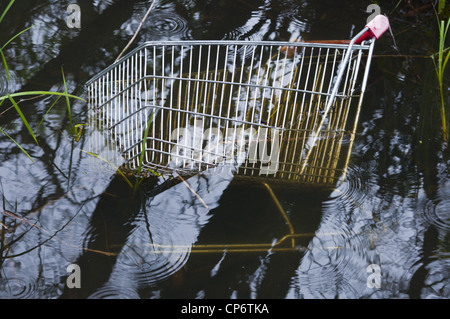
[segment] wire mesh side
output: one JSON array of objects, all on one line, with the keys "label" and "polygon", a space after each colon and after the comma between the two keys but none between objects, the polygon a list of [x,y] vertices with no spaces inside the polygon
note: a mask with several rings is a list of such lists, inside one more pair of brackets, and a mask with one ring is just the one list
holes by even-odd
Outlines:
[{"label": "wire mesh side", "polygon": [[[192,172],[224,164],[236,166],[239,175],[264,176],[278,179],[322,183],[333,183],[343,168],[339,166],[342,150],[354,132],[355,125],[347,121],[354,111],[351,106],[363,96],[360,87],[361,79],[367,76],[367,70],[359,73],[363,55],[370,46],[355,46],[348,64],[341,64],[347,47],[342,45],[328,46],[274,44],[224,43],[211,44],[173,43],[149,45],[135,52],[122,62],[89,84],[91,103],[98,123],[117,144],[131,168],[138,168],[143,153],[143,164],[150,169],[165,172]],[[334,83],[337,71],[341,66],[345,72],[334,103],[322,122],[324,109]],[[148,129],[148,139],[144,141],[145,130]],[[310,146],[312,136],[315,144]]]}]

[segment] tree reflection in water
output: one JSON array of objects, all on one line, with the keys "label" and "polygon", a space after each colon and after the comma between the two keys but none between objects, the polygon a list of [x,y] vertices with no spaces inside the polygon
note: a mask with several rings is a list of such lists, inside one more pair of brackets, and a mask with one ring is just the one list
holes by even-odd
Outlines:
[{"label": "tree reflection in water", "polygon": [[[240,253],[223,250],[207,253],[194,252],[196,246],[229,243],[272,243],[286,234],[286,225],[271,197],[261,183],[244,184],[229,175],[199,175],[186,180],[192,191],[182,182],[160,187],[156,180],[149,180],[139,196],[133,197],[127,185],[111,168],[101,170],[91,166],[91,157],[80,150],[87,149],[91,132],[87,131],[77,143],[68,136],[68,118],[63,104],[56,105],[38,132],[39,146],[35,145],[13,111],[1,112],[0,125],[34,157],[33,164],[6,138],[0,137],[1,158],[0,177],[2,188],[0,298],[89,298],[122,297],[167,298],[171,297],[306,298],[444,298],[450,297],[448,251],[449,247],[448,150],[442,149],[435,123],[438,115],[430,106],[435,102],[429,88],[434,86],[431,61],[417,58],[378,57],[374,59],[347,180],[331,190],[272,188],[297,233],[312,234],[296,241],[298,251],[281,252],[269,249],[248,253]],[[83,84],[93,75],[112,63],[131,37],[150,1],[108,1],[98,5],[91,1],[79,0],[83,18],[81,30],[68,29],[63,18],[67,5],[59,1],[41,1],[17,2],[2,24],[1,42],[29,26],[36,25],[12,43],[3,53],[15,75],[7,90],[62,90],[61,65],[67,74],[69,93],[84,96]],[[370,1],[361,5],[350,1],[330,2],[232,0],[215,2],[166,0],[160,2],[158,10],[165,18],[145,25],[136,45],[147,40],[170,39],[243,39],[291,40],[300,36],[308,40],[345,37],[365,21],[364,11]],[[432,42],[424,30],[434,30],[432,11],[415,17],[420,23],[397,36],[397,44],[403,54],[427,55],[423,48]],[[53,100],[40,98],[19,103],[27,118],[35,129]],[[403,16],[409,9],[401,5],[394,11],[394,4],[383,0],[380,5],[384,12],[393,12],[390,18],[395,33],[410,23]],[[65,284],[67,265],[77,262],[81,267],[82,289],[70,291]],[[380,264],[382,286],[376,290],[367,286],[369,264]],[[78,124],[88,122],[85,103],[73,102],[73,116]],[[387,37],[377,43],[376,54],[395,54]],[[175,33],[168,32],[172,23],[179,23]]]}]

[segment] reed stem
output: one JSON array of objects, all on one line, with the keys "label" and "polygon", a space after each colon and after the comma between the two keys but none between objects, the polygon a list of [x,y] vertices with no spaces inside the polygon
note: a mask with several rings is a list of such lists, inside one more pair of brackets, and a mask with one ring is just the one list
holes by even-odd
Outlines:
[{"label": "reed stem", "polygon": [[[439,96],[440,100],[440,104],[439,108],[440,112],[443,139],[445,143],[448,143],[449,137],[449,133],[447,125],[446,105],[445,100],[443,84],[444,80],[444,72],[448,61],[450,57],[450,50],[445,48],[445,42],[449,28],[450,24],[450,20],[449,18],[446,24],[444,20],[439,21],[439,48],[438,52],[432,55],[432,59],[434,64],[438,82]],[[437,61],[435,60],[436,54],[438,58]]]}]

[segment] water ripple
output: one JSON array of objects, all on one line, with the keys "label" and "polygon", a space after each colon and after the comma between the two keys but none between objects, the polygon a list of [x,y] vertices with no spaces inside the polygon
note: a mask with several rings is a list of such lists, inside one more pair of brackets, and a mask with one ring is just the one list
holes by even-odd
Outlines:
[{"label": "water ripple", "polygon": [[[147,232],[143,227],[133,233],[132,244],[126,246],[118,261],[125,272],[131,268],[135,269],[134,279],[139,287],[152,287],[170,277],[177,272],[184,266],[188,259],[190,254],[190,247],[187,242],[180,244],[181,240],[176,237],[180,237],[174,232],[166,233],[166,237],[157,239],[159,243],[152,243]],[[152,234],[152,237],[159,237],[158,234]],[[161,232],[165,232],[163,227]]]},{"label": "water ripple", "polygon": [[187,28],[187,24],[185,20],[178,16],[168,13],[161,12],[153,17],[151,17],[149,22],[150,26],[150,30],[158,34],[163,35],[171,35],[184,34]]},{"label": "water ripple", "polygon": [[[338,225],[327,225],[319,232],[308,247],[308,252],[303,259],[298,274],[298,282],[293,284],[297,284],[304,297],[309,298],[353,298],[360,295],[359,290],[365,286],[360,284],[365,282],[367,277],[366,272],[368,261],[371,257],[369,252],[370,243],[369,236],[364,233],[357,234],[351,230],[349,225],[342,223]],[[331,215],[324,223],[335,223]]]},{"label": "water ripple", "polygon": [[165,10],[163,7],[162,9],[156,10],[148,18],[145,22],[144,27],[146,29],[143,37],[147,40],[164,40],[191,39],[191,34],[190,36],[191,31],[186,20],[175,12],[171,10]]},{"label": "water ripple", "polygon": [[88,299],[137,299],[140,297],[139,296],[135,290],[131,288],[125,287],[116,287],[116,286],[108,284],[100,288],[92,294],[90,295]]},{"label": "water ripple", "polygon": [[21,276],[21,278],[11,278],[3,279],[5,278],[0,279],[0,299],[30,299],[37,298],[39,294],[38,283],[34,279]]},{"label": "water ripple", "polygon": [[118,268],[116,272],[118,278],[129,275],[130,269],[134,269],[133,279],[138,287],[151,287],[173,276],[179,278],[176,274],[180,271],[187,262],[190,256],[192,247],[196,242],[202,227],[207,224],[211,216],[208,212],[218,205],[218,201],[233,176],[231,172],[224,172],[218,175],[211,172],[206,172],[185,180],[189,187],[184,183],[180,183],[157,195],[147,198],[144,211],[135,220],[136,227],[127,240],[127,244],[122,251],[117,261]]},{"label": "water ripple", "polygon": [[441,187],[440,188],[437,195],[434,199],[427,199],[422,202],[422,207],[424,214],[424,216],[428,221],[439,229],[446,231],[450,231],[450,190],[449,185]]},{"label": "water ripple", "polygon": [[362,204],[369,193],[371,187],[370,182],[370,175],[368,172],[357,166],[352,166],[350,165],[347,170],[347,172],[344,180],[338,184],[336,188],[330,196],[329,201],[324,205],[336,205],[343,206],[351,210],[357,208],[361,208]]},{"label": "water ripple", "polygon": [[0,68],[0,96],[6,95],[6,94],[15,92],[16,91],[20,88],[20,86],[18,78],[16,74],[13,70],[9,70],[9,80],[4,68]]}]

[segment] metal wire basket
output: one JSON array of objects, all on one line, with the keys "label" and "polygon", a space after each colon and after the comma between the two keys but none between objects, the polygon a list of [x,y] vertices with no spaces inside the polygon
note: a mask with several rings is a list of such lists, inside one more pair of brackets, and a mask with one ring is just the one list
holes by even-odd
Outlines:
[{"label": "metal wire basket", "polygon": [[[217,167],[232,166],[240,176],[268,177],[274,180],[331,184],[343,175],[348,163],[367,80],[375,41],[388,27],[387,18],[380,15],[373,20],[353,39],[344,43],[333,43],[226,41],[189,41],[149,42],[137,48],[87,82],[91,114],[90,125],[102,133],[103,138],[117,146],[131,169],[143,167],[160,174],[187,174]],[[105,141],[92,142],[92,152],[98,152]]]}]

